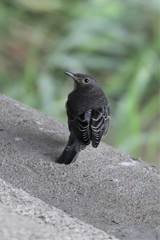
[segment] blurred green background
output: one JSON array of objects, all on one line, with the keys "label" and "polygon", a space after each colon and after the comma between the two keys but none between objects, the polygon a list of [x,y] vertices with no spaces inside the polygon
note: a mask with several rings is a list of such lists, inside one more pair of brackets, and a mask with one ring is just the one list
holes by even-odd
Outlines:
[{"label": "blurred green background", "polygon": [[66,122],[65,103],[68,93],[73,89],[73,82],[62,73],[67,70],[75,72],[88,73],[97,78],[109,98],[111,109],[111,123],[109,132],[107,136],[104,140],[109,144],[136,157],[147,161],[156,166],[160,166],[160,162],[159,158],[160,152],[160,101],[159,97],[160,83],[159,79],[160,75],[160,69],[158,65],[159,37],[160,22],[159,13],[159,5],[158,0],[147,1],[143,0],[86,0],[76,1],[70,0],[66,1],[62,0],[0,0],[0,91],[5,94],[19,100],[52,116],[55,118]]}]

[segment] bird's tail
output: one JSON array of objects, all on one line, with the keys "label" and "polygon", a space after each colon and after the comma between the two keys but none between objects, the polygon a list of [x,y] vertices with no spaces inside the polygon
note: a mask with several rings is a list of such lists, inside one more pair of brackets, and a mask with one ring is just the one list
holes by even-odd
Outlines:
[{"label": "bird's tail", "polygon": [[85,148],[85,145],[77,139],[74,138],[70,135],[68,142],[65,148],[60,156],[56,161],[57,163],[62,164],[67,164],[65,165],[75,162],[78,156],[79,152]]},{"label": "bird's tail", "polygon": [[60,164],[70,164],[72,161],[72,163],[75,162],[78,156],[78,152],[73,149],[75,148],[73,148],[69,150],[68,150],[67,146],[63,151],[59,158],[58,158],[56,162]]}]

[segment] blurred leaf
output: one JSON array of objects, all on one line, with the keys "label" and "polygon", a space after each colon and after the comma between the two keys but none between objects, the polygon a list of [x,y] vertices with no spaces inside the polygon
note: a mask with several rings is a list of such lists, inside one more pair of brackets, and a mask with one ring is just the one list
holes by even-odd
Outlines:
[{"label": "blurred leaf", "polygon": [[22,5],[22,6],[27,8],[33,11],[43,12],[55,10],[60,8],[62,3],[60,2],[62,1],[58,1],[54,0],[55,1],[49,0],[44,0],[46,1],[42,0],[15,0],[15,2],[16,2]]}]

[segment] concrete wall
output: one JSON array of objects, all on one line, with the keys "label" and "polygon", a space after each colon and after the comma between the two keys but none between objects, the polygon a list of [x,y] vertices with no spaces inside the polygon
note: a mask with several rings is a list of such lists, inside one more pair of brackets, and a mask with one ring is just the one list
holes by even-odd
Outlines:
[{"label": "concrete wall", "polygon": [[[156,240],[160,239],[160,172],[155,168],[120,152],[105,144],[101,143],[98,149],[94,149],[90,146],[84,151],[80,155],[77,161],[69,166],[59,165],[54,162],[62,150],[67,140],[68,134],[67,126],[56,121],[51,118],[7,97],[0,95],[0,196],[0,225],[2,226],[0,230],[0,239],[12,239],[11,236],[17,234],[15,239],[27,239],[22,236],[30,236],[28,239],[62,239],[99,239],[105,239],[152,240]],[[10,235],[7,236],[7,228]],[[21,211],[14,210],[20,208]]]}]

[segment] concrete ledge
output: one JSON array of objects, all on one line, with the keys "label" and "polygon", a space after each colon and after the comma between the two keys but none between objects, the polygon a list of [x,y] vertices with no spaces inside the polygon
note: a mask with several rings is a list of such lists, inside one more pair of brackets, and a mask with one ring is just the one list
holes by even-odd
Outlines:
[{"label": "concrete ledge", "polygon": [[[108,233],[120,239],[139,240],[156,240],[160,239],[160,174],[158,170],[151,166],[119,152],[106,144],[101,144],[97,150],[89,147],[83,152],[74,164],[67,166],[59,165],[54,162],[66,143],[68,134],[66,126],[41,113],[38,112],[18,102],[1,95],[0,98],[0,177],[17,188],[22,189],[31,195],[42,200],[46,204],[62,210],[69,215],[102,230],[100,234]],[[0,204],[2,210],[5,200]],[[99,236],[92,239],[102,239]],[[68,228],[72,227],[70,221]],[[90,239],[88,235],[85,239]],[[103,239],[107,239],[108,235],[107,236]],[[5,212],[3,216],[5,219]],[[51,239],[46,237],[45,239]]]},{"label": "concrete ledge", "polygon": [[40,200],[31,196],[22,190],[14,188],[9,184],[0,179],[0,240],[9,240],[13,239],[20,240],[43,240],[47,239],[56,240],[73,240],[77,239],[82,240],[91,240],[95,239],[102,240],[116,240],[116,238],[110,236],[106,233],[88,224],[86,224],[76,219],[70,217],[62,211],[50,206],[46,204]]}]

